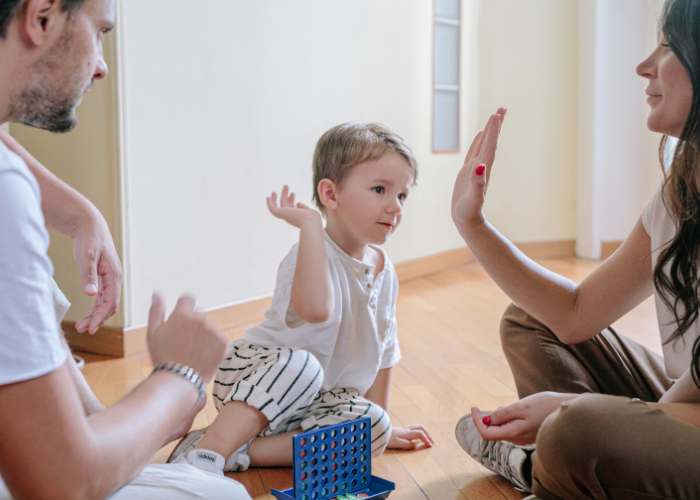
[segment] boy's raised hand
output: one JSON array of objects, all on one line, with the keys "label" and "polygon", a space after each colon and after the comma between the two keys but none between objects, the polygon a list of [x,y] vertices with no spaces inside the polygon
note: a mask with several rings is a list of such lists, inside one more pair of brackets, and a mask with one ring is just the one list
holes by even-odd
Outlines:
[{"label": "boy's raised hand", "polygon": [[321,217],[320,213],[301,203],[295,203],[295,194],[289,192],[289,188],[285,185],[281,193],[278,206],[277,195],[274,191],[266,200],[268,207],[271,213],[276,217],[284,220],[295,227],[300,228],[304,223],[311,222],[321,221]]},{"label": "boy's raised hand", "polygon": [[474,139],[465,159],[463,166],[458,175],[455,183],[452,200],[452,218],[458,229],[466,228],[476,224],[483,224],[483,207],[491,169],[494,162],[500,130],[507,110],[500,107],[495,114],[491,116],[484,129]]}]

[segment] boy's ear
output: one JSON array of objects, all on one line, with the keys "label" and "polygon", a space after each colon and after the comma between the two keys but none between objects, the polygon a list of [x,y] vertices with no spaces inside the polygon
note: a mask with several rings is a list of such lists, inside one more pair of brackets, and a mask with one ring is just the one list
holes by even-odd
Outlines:
[{"label": "boy's ear", "polygon": [[322,179],[318,184],[317,191],[320,201],[325,208],[329,210],[334,210],[338,207],[337,190],[337,185],[332,181],[328,179]]}]

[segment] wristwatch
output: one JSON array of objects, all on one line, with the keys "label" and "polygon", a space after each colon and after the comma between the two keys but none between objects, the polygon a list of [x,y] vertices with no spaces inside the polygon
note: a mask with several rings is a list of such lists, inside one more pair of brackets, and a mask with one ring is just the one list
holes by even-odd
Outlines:
[{"label": "wristwatch", "polygon": [[160,364],[153,369],[152,374],[163,370],[172,372],[182,376],[194,384],[199,393],[199,395],[195,406],[205,397],[206,393],[205,389],[206,383],[193,368],[178,363],[170,362]]}]

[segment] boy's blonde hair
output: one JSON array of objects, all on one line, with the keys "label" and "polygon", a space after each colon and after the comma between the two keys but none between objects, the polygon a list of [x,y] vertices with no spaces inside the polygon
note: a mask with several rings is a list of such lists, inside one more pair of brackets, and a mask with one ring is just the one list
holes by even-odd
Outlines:
[{"label": "boy's blonde hair", "polygon": [[320,200],[318,193],[318,185],[321,180],[328,179],[340,186],[347,176],[352,167],[365,161],[381,158],[387,153],[394,152],[402,156],[411,170],[413,178],[413,185],[417,184],[418,164],[412,150],[404,143],[403,139],[387,127],[377,123],[363,123],[349,122],[334,127],[323,134],[316,146],[313,159],[313,180],[314,186],[313,199],[319,209],[324,212],[324,207]]}]

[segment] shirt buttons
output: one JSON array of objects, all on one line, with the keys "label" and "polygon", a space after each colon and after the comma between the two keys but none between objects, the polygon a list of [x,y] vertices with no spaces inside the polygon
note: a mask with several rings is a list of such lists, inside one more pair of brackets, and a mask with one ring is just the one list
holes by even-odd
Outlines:
[{"label": "shirt buttons", "polygon": [[365,274],[368,275],[370,274],[370,270],[368,267],[365,271]]},{"label": "shirt buttons", "polygon": [[367,288],[371,289],[372,287],[371,283],[367,283]]}]

